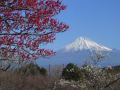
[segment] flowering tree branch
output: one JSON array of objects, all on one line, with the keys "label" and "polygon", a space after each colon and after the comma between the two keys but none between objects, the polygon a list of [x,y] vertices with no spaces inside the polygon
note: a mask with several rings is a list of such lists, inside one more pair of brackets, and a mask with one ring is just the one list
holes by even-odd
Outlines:
[{"label": "flowering tree branch", "polygon": [[41,48],[41,45],[44,43],[50,43],[54,41],[56,33],[58,33],[66,31],[69,27],[70,26],[68,26],[62,22],[61,22],[54,18],[54,16],[58,15],[62,10],[65,10],[66,6],[64,5],[62,5],[61,1],[57,0],[56,1],[54,0],[0,0],[0,50],[1,48],[0,54],[5,55],[3,56],[8,58],[12,57],[16,57],[17,55],[21,55],[24,61],[25,60],[36,59],[40,56],[46,56],[50,55],[55,54],[53,51],[47,50],[43,48]]}]

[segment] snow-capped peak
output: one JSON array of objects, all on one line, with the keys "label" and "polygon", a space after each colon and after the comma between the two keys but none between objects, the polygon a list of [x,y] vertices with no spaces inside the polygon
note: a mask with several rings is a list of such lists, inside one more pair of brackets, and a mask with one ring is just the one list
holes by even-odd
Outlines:
[{"label": "snow-capped peak", "polygon": [[83,37],[79,37],[81,38],[78,38],[73,42],[69,44],[66,46],[65,45],[65,49],[66,51],[73,50],[77,51],[80,50],[91,50],[104,51],[109,51],[113,50],[102,45],[100,45],[95,42]]}]

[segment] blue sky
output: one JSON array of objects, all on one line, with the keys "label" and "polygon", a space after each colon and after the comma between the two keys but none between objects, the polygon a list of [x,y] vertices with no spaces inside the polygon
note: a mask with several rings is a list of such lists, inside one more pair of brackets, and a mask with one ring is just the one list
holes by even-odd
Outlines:
[{"label": "blue sky", "polygon": [[57,50],[64,47],[66,45],[73,41],[77,38],[83,36],[81,37],[86,37],[91,39],[91,40],[95,41],[100,44],[104,45],[110,48],[115,48],[120,49],[120,0],[63,0],[63,4],[67,5],[67,9],[59,14],[57,17],[59,20],[64,22],[71,27],[70,28],[67,32],[57,34],[56,39],[53,44],[48,44],[47,47],[48,48],[55,50]]}]

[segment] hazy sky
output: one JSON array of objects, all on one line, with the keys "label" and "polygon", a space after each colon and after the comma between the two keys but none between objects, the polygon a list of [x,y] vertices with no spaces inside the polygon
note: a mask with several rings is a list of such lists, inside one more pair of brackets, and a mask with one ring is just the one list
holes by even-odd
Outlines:
[{"label": "hazy sky", "polygon": [[64,47],[66,45],[73,41],[77,38],[83,36],[81,37],[86,37],[91,39],[91,40],[95,41],[100,44],[104,45],[110,48],[115,48],[120,49],[120,0],[63,0],[63,4],[67,5],[67,9],[59,14],[57,18],[61,21],[62,21],[69,25],[70,27],[70,29],[66,32],[58,34],[57,35],[56,39],[53,44],[48,44],[48,48],[50,48],[54,50],[57,50]]}]

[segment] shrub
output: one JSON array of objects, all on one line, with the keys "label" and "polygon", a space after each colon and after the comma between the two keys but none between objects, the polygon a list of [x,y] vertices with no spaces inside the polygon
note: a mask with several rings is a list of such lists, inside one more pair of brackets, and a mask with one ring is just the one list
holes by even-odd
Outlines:
[{"label": "shrub", "polygon": [[42,67],[41,69],[40,67],[40,74],[42,75],[46,75],[47,74],[47,70],[46,69]]},{"label": "shrub", "polygon": [[17,70],[18,73],[22,73],[26,75],[31,75],[40,74],[45,76],[46,74],[47,76],[47,70],[44,68],[43,67],[41,68],[36,64],[31,63],[27,65],[18,69]]},{"label": "shrub", "polygon": [[80,79],[82,76],[82,72],[81,72],[79,67],[71,63],[70,63],[63,69],[62,76],[63,78],[67,80],[72,80],[76,81],[80,80]]},{"label": "shrub", "polygon": [[[7,72],[0,72],[0,90],[48,90],[50,86],[49,83],[51,83],[51,80],[46,76],[45,78],[44,76],[39,74],[32,75],[26,76],[28,75],[21,74],[14,72],[10,72],[11,71]],[[52,90],[51,88],[50,90]]]}]

